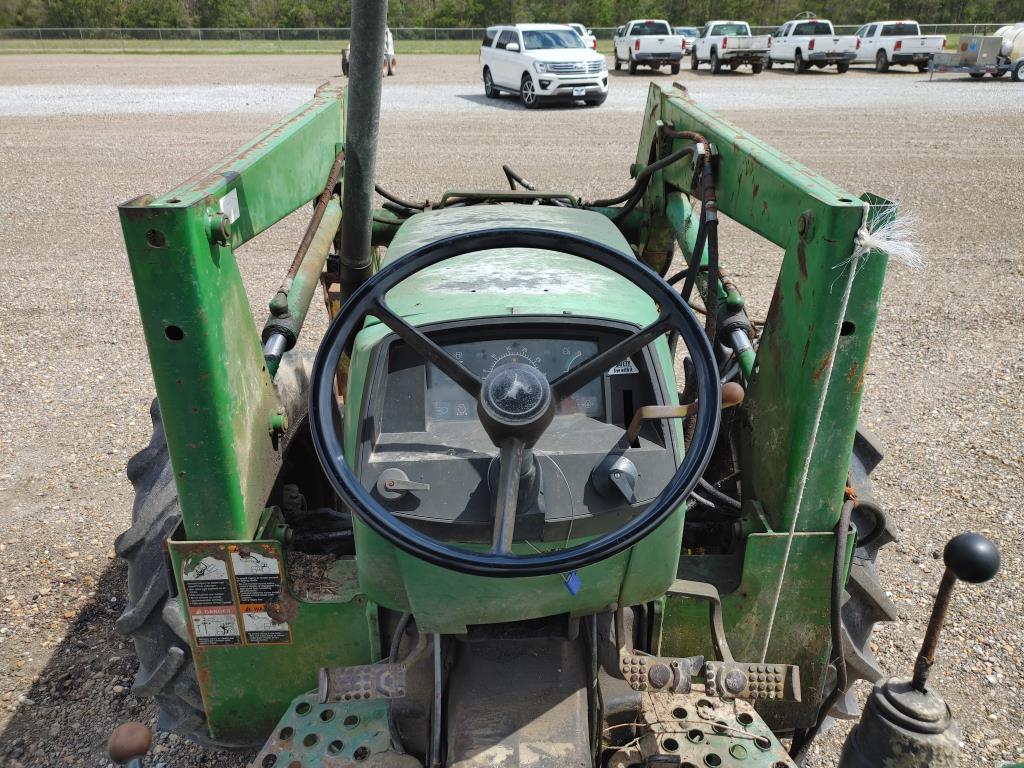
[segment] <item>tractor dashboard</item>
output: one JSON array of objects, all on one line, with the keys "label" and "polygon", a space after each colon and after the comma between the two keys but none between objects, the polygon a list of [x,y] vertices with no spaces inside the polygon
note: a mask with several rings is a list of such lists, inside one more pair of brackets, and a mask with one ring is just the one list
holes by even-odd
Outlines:
[{"label": "tractor dashboard", "polygon": [[[388,510],[422,532],[449,541],[481,543],[490,540],[499,467],[497,450],[479,423],[475,398],[393,335],[377,345],[363,400],[358,466],[359,481]],[[618,526],[645,509],[675,473],[679,458],[672,432],[660,421],[645,422],[638,447],[626,446],[623,431],[638,407],[672,402],[651,350],[647,348],[609,369],[557,404],[554,422],[533,450],[522,484],[527,508],[521,508],[516,530],[517,543],[525,547],[595,535]],[[559,317],[473,319],[425,327],[431,338],[475,375],[485,377],[494,366],[516,361],[538,369],[549,381],[628,336],[636,327],[616,321]],[[610,482],[611,465],[624,457],[635,472],[631,489]]]}]

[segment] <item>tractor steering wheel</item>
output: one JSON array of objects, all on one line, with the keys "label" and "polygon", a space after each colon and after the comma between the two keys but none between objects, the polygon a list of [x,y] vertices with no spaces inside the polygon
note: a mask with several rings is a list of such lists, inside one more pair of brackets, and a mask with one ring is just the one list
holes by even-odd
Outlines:
[{"label": "tractor steering wheel", "polygon": [[[719,427],[720,382],[713,353],[699,320],[677,291],[632,255],[575,234],[532,228],[499,228],[453,235],[425,245],[380,270],[353,292],[327,331],[312,368],[309,419],[313,441],[322,466],[335,491],[361,521],[394,546],[435,565],[468,574],[493,577],[535,576],[569,572],[615,555],[652,533],[691,493],[710,459]],[[666,487],[643,513],[614,530],[570,548],[523,555],[511,553],[522,462],[554,417],[557,402],[675,328],[691,353],[700,405],[694,432],[683,461]],[[343,352],[349,349],[368,314],[378,318],[413,349],[476,399],[478,415],[485,432],[500,452],[499,480],[495,494],[492,546],[487,552],[452,546],[415,530],[383,507],[364,489],[344,457],[343,440],[336,427],[334,381]],[[497,366],[481,381],[422,332],[391,311],[385,302],[386,293],[413,274],[440,262],[472,252],[507,248],[541,249],[575,256],[608,268],[643,289],[660,308],[657,320],[550,382],[534,367],[513,362]]]}]

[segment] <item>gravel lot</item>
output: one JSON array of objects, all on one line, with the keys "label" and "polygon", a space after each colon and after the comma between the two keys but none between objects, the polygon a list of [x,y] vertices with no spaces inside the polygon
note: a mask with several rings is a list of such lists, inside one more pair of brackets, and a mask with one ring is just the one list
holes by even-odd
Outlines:
[{"label": "gravel lot", "polygon": [[[144,192],[161,192],[242,143],[260,128],[311,96],[316,85],[339,72],[338,57],[11,56],[0,57],[0,257],[9,310],[0,315],[0,494],[0,765],[106,766],[103,745],[113,725],[132,718],[152,722],[156,712],[130,695],[134,655],[111,628],[123,605],[124,567],[113,559],[111,541],[129,522],[131,495],[124,464],[149,438],[148,408],[153,388],[114,205]],[[918,219],[917,233],[930,265],[922,272],[890,269],[862,416],[888,449],[876,478],[879,495],[900,530],[900,541],[886,550],[885,581],[904,621],[878,634],[878,655],[888,670],[909,673],[941,571],[941,549],[948,537],[967,528],[983,531],[1001,546],[1004,568],[993,584],[957,590],[933,677],[964,725],[965,765],[985,766],[1024,759],[1019,703],[1023,696],[1020,495],[1024,485],[1024,424],[1017,399],[1024,376],[1024,328],[1018,303],[1024,294],[1024,210],[1019,188],[1023,88],[1012,82],[947,78],[931,83],[914,71],[881,76],[855,69],[848,74],[679,75],[696,97],[856,193],[871,191],[900,200]],[[446,186],[499,186],[503,161],[539,185],[595,197],[625,189],[649,78],[613,74],[612,97],[600,109],[560,108],[527,113],[509,100],[485,102],[472,56],[406,57],[398,78],[386,80],[380,182],[407,198],[437,197]],[[723,263],[751,299],[756,317],[767,309],[779,258],[778,250],[731,225],[722,230]],[[290,259],[304,222],[293,218],[245,247],[238,258],[259,317]],[[244,765],[244,756],[210,754],[159,733],[155,760],[173,768]],[[846,728],[838,728],[817,746],[811,765],[833,766]]]}]

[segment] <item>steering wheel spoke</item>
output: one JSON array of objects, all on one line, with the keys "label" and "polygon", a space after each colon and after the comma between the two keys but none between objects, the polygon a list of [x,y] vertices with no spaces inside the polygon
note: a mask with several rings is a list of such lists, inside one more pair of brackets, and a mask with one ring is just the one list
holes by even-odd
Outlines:
[{"label": "steering wheel spoke", "polygon": [[474,398],[479,398],[481,383],[479,379],[428,337],[395,313],[387,306],[382,296],[377,296],[366,313],[376,317],[393,331],[426,360],[437,367]]},{"label": "steering wheel spoke", "polygon": [[556,402],[572,395],[589,382],[617,364],[628,358],[671,329],[673,324],[669,313],[662,312],[657,320],[606,350],[592,357],[558,377],[550,384]]},{"label": "steering wheel spoke", "polygon": [[494,501],[494,523],[491,554],[510,555],[517,515],[519,490],[523,464],[527,457],[527,450],[523,441],[517,438],[511,438],[503,443],[500,448],[498,483]]}]

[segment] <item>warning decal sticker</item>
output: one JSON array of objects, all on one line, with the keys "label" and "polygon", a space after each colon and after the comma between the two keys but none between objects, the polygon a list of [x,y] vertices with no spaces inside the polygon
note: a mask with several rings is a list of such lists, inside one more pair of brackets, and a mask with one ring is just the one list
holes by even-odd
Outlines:
[{"label": "warning decal sticker", "polygon": [[265,610],[249,610],[253,607],[245,607],[242,614],[246,642],[250,644],[265,644],[288,643],[290,639],[290,630],[287,622],[278,621],[271,617]]},{"label": "warning decal sticker", "polygon": [[251,604],[273,603],[279,600],[281,588],[281,579],[278,561],[275,557],[257,551],[243,550],[233,547],[230,555],[238,589],[239,601],[242,605]]},{"label": "warning decal sticker", "polygon": [[184,559],[182,566],[182,579],[185,588],[187,603],[191,607],[232,605],[233,599],[228,574],[228,567],[226,562],[212,555]]},{"label": "warning decal sticker", "polygon": [[240,643],[239,629],[236,616],[233,608],[211,607],[198,608],[190,609],[191,619],[197,645],[201,646],[232,645]]}]

